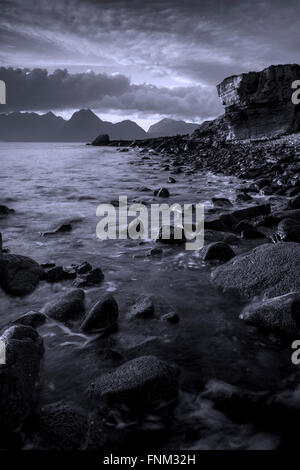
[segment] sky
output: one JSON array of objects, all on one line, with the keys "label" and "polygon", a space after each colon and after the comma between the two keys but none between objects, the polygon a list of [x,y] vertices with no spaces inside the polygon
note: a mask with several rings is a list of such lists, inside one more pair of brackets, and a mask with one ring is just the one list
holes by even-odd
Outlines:
[{"label": "sky", "polygon": [[7,105],[1,107],[0,111],[31,110],[41,112],[49,110],[68,118],[74,110],[89,107],[103,119],[115,122],[125,119],[133,119],[145,128],[164,117],[196,122],[212,119],[224,111],[217,94],[216,85],[228,76],[254,70],[260,70],[272,64],[299,63],[300,43],[300,0],[165,0],[0,0],[0,78],[7,84]]}]

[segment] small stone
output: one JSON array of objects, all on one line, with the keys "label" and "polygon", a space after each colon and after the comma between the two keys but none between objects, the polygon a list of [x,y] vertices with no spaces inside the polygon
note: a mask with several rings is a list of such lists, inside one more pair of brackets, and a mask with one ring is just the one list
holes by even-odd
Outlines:
[{"label": "small stone", "polygon": [[154,305],[151,297],[149,296],[142,296],[140,297],[139,297],[135,304],[131,307],[129,311],[128,316],[129,319],[140,318],[144,318],[144,319],[153,317],[154,313]]}]

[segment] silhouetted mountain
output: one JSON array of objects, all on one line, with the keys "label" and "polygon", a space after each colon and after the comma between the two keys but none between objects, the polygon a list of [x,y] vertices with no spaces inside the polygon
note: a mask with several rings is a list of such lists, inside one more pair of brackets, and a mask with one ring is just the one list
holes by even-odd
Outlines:
[{"label": "silhouetted mountain", "polygon": [[199,126],[201,124],[187,123],[184,121],[179,121],[171,119],[165,118],[155,124],[150,126],[147,133],[149,137],[159,137],[174,136],[180,134],[180,135],[189,134],[193,133]]},{"label": "silhouetted mountain", "polygon": [[70,119],[66,120],[53,114],[52,112],[42,115],[35,113],[24,113],[16,112],[8,114],[0,114],[0,140],[9,141],[49,141],[72,142],[88,142],[94,139],[98,134],[108,134],[112,140],[117,139],[130,140],[147,138],[147,133],[133,121],[127,120],[114,124],[107,121],[103,121],[89,109],[83,109],[74,113]]},{"label": "silhouetted mountain", "polygon": [[34,113],[26,113],[15,112],[8,114],[0,114],[0,140],[11,141],[51,141],[55,140],[55,137],[65,122],[63,118],[56,116],[51,112],[41,115]]}]

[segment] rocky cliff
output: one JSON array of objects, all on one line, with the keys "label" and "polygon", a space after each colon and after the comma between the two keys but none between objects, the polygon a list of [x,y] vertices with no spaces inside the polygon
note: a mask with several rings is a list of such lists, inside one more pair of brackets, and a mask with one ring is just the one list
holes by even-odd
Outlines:
[{"label": "rocky cliff", "polygon": [[291,86],[293,81],[300,79],[300,65],[292,64],[284,65],[271,66],[259,72],[251,72],[229,77],[223,80],[217,87],[218,93],[225,108],[225,117],[229,130],[228,138],[233,139],[239,139],[258,138],[280,134],[296,132],[300,130],[300,105],[293,104],[291,98],[294,91]]}]

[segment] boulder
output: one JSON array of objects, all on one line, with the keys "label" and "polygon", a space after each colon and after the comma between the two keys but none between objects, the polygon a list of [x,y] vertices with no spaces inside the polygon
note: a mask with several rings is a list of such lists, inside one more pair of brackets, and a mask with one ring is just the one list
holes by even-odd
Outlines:
[{"label": "boulder", "polygon": [[136,302],[130,309],[128,314],[128,318],[130,319],[141,318],[150,318],[154,316],[154,305],[151,296],[140,296]]},{"label": "boulder", "polygon": [[17,296],[21,296],[29,294],[34,291],[43,275],[43,270],[39,264],[29,257],[12,254],[2,254],[0,257],[0,283],[2,288],[9,294]]},{"label": "boulder", "polygon": [[87,419],[86,414],[71,402],[67,401],[59,401],[42,407],[36,411],[35,418],[35,431],[41,441],[44,448],[56,450],[78,450],[80,447],[87,430]]},{"label": "boulder", "polygon": [[223,207],[232,207],[232,205],[231,201],[226,198],[212,198],[212,202],[214,207],[216,208]]},{"label": "boulder", "polygon": [[11,327],[4,332],[1,338],[5,345],[6,351],[6,363],[0,365],[0,432],[10,432],[17,428],[22,424],[34,405],[36,394],[36,386],[38,381],[40,366],[40,362],[44,352],[42,339],[34,329],[28,326],[18,325]]},{"label": "boulder", "polygon": [[277,232],[279,236],[282,241],[300,242],[300,221],[295,220],[287,218],[282,220],[281,220],[278,225]]},{"label": "boulder", "polygon": [[84,291],[80,289],[73,289],[68,292],[63,294],[58,295],[55,299],[47,304],[46,305],[43,310],[45,314],[52,318],[59,321],[66,322],[72,320],[76,320],[82,317],[84,313]]},{"label": "boulder", "polygon": [[247,322],[261,327],[271,332],[286,336],[294,336],[299,333],[300,323],[300,293],[293,292],[273,298],[264,300],[263,302],[256,302],[247,306],[239,317]]},{"label": "boulder", "polygon": [[219,218],[210,220],[205,220],[204,225],[206,229],[218,230],[222,231],[231,230],[240,222],[244,220],[252,219],[262,215],[266,215],[270,214],[271,210],[270,204],[262,204],[260,205],[252,206],[232,212],[228,214],[221,215]]},{"label": "boulder", "polygon": [[104,146],[109,144],[110,140],[109,135],[107,134],[100,134],[92,141],[91,145],[98,146]]},{"label": "boulder", "polygon": [[80,278],[79,278],[74,281],[74,285],[81,288],[84,287],[90,287],[99,285],[104,279],[104,275],[101,269],[99,268],[95,268],[86,273],[81,275]]},{"label": "boulder", "polygon": [[242,296],[249,297],[259,294],[264,294],[268,297],[273,297],[300,290],[300,245],[296,243],[288,243],[268,244],[264,244],[259,246],[247,253],[238,256],[226,263],[216,268],[212,274],[212,280],[215,286],[226,292]]},{"label": "boulder", "polygon": [[94,304],[92,308],[88,312],[83,319],[80,327],[82,331],[87,332],[91,332],[109,328],[113,326],[117,322],[118,318],[118,305],[116,301],[112,295],[106,295],[105,297]]},{"label": "boulder", "polygon": [[203,259],[206,261],[215,260],[224,261],[228,261],[236,255],[229,245],[223,242],[215,242],[217,243],[212,243],[207,246],[204,248]]},{"label": "boulder", "polygon": [[145,407],[151,406],[152,409],[155,403],[163,401],[169,401],[176,398],[178,393],[178,389],[179,371],[178,367],[163,361],[154,356],[142,356],[127,362],[111,372],[103,374],[89,388],[90,395],[94,401],[104,400],[109,404],[125,404],[135,410],[140,406]]},{"label": "boulder", "polygon": [[162,197],[166,198],[170,196],[168,189],[163,187],[159,189],[154,191],[154,195],[159,196],[157,197]]},{"label": "boulder", "polygon": [[40,312],[34,311],[29,311],[18,318],[12,322],[10,322],[14,325],[22,325],[29,326],[35,328],[39,327],[41,325],[45,322],[47,318],[46,315]]},{"label": "boulder", "polygon": [[300,116],[299,107],[294,105],[291,98],[293,91],[291,87],[293,81],[299,80],[300,74],[300,66],[295,64],[290,64],[286,65],[281,65],[271,66],[259,72],[251,72],[229,77],[222,81],[217,87],[218,93],[225,108],[225,119],[229,128],[228,139],[244,139],[265,137],[280,134],[297,132],[300,127]]}]

